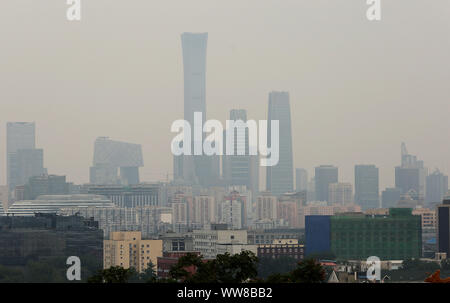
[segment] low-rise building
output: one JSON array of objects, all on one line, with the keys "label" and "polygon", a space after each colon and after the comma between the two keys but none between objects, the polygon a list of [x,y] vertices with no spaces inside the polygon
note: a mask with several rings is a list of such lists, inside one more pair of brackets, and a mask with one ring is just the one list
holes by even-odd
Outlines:
[{"label": "low-rise building", "polygon": [[141,239],[141,232],[111,232],[109,240],[104,240],[104,268],[106,269],[113,266],[120,266],[126,269],[129,268],[133,268],[139,272],[143,272],[148,266],[150,262],[157,267],[157,258],[162,256],[162,240],[145,240]]},{"label": "low-rise building", "polygon": [[302,260],[304,257],[304,244],[299,244],[297,239],[275,239],[272,244],[262,244],[258,245],[258,249],[257,256],[260,258],[271,258],[275,259],[279,258],[286,257],[292,258],[298,260]]}]

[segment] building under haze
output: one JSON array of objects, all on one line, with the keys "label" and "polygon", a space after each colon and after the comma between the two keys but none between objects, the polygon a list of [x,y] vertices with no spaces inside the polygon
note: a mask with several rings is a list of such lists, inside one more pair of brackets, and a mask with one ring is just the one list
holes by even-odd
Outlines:
[{"label": "building under haze", "polygon": [[271,192],[274,195],[278,196],[284,193],[293,191],[293,161],[292,140],[291,117],[289,96],[289,92],[272,92],[269,94],[268,117],[267,142],[268,146],[272,146],[271,129],[271,120],[279,120],[279,134],[275,134],[279,136],[279,161],[277,165],[271,166],[267,166],[266,174],[266,190]]},{"label": "building under haze", "polygon": [[330,165],[322,165],[315,168],[315,197],[317,201],[324,201],[328,202],[329,200],[328,193],[329,195],[329,184],[336,183],[338,182],[338,168]]},{"label": "building under haze", "polygon": [[308,173],[306,169],[300,168],[296,168],[296,191],[307,191],[308,189]]},{"label": "building under haze", "polygon": [[[238,131],[238,128],[233,128],[234,150],[233,155],[222,155],[222,161],[223,177],[227,186],[231,186],[242,185],[247,187],[255,197],[258,194],[259,188],[259,163],[257,155],[250,155],[249,138],[249,132],[248,128],[243,129],[243,132]],[[245,110],[241,109],[234,109],[230,111],[230,121],[241,121],[245,124],[247,121],[247,114]],[[239,143],[245,147],[245,151],[244,155],[238,155],[238,147]],[[227,132],[225,129],[224,134],[224,143],[227,142]]]},{"label": "building under haze", "polygon": [[360,205],[363,211],[368,209],[379,208],[379,171],[377,167],[373,165],[355,165],[355,202]]},{"label": "building under haze", "polygon": [[353,204],[354,200],[353,199],[353,187],[351,183],[330,183],[329,186],[328,200],[329,204],[333,206],[338,205],[349,205]]},{"label": "building under haze", "polygon": [[7,122],[7,183],[10,192],[14,190],[16,186],[24,185],[30,177],[40,175],[46,173],[43,163],[43,149],[35,149],[35,123],[23,122]]},{"label": "building under haze", "polygon": [[139,167],[143,167],[143,158],[141,145],[111,140],[107,137],[100,137],[95,140],[93,165],[90,169],[90,184],[110,185],[113,184],[134,185],[139,183]]},{"label": "building under haze", "polygon": [[426,181],[426,203],[440,203],[443,199],[448,190],[448,177],[436,169],[433,173],[427,176]]},{"label": "building under haze", "polygon": [[220,158],[216,156],[212,156],[200,155],[193,155],[194,151],[194,141],[203,144],[205,137],[203,131],[200,138],[194,137],[194,117],[195,113],[200,113],[201,121],[197,121],[197,125],[202,128],[206,120],[206,61],[208,33],[184,33],[181,35],[183,56],[184,78],[184,120],[190,124],[191,128],[190,140],[184,140],[183,144],[190,144],[192,155],[188,155],[174,156],[174,180],[188,184],[197,184],[205,186],[213,185],[218,181],[220,173]]},{"label": "building under haze", "polygon": [[417,157],[408,153],[405,143],[402,143],[401,150],[401,166],[397,166],[395,169],[395,187],[401,189],[402,194],[407,194],[410,190],[414,190],[418,195],[425,196],[425,184],[426,180],[427,170],[424,166],[423,161],[417,159]]},{"label": "building under haze", "polygon": [[382,208],[391,208],[395,207],[400,200],[402,193],[401,189],[395,188],[386,188],[382,193]]}]

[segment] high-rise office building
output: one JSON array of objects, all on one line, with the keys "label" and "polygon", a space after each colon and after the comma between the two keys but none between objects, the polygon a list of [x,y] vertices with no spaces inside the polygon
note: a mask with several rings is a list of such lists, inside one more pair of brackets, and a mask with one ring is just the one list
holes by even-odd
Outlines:
[{"label": "high-rise office building", "polygon": [[[191,155],[174,156],[174,179],[186,183],[205,185],[212,185],[218,180],[220,171],[216,168],[221,165],[219,157],[211,157],[204,155],[194,155],[194,142],[202,144],[205,138],[204,132],[199,138],[194,132],[196,122],[201,129],[206,120],[206,61],[208,33],[184,33],[181,35],[183,55],[184,77],[184,120],[188,122],[191,126],[190,140],[185,140],[183,144],[190,144],[191,150]],[[201,121],[194,122],[195,113],[201,113]]]},{"label": "high-rise office building", "polygon": [[7,125],[7,182],[9,191],[13,191],[16,185],[21,185],[19,179],[23,179],[23,176],[21,176],[17,166],[18,165],[17,152],[20,150],[31,150],[35,149],[35,122],[8,122]]},{"label": "high-rise office building", "polygon": [[351,183],[332,183],[330,184],[329,185],[329,192],[328,197],[329,201],[328,201],[330,205],[349,205],[353,204],[353,188]]},{"label": "high-rise office building", "polygon": [[306,169],[300,168],[296,168],[296,192],[308,190],[308,173]]},{"label": "high-rise office building", "polygon": [[447,259],[450,255],[450,197],[448,196],[443,199],[443,204],[439,205],[437,209],[437,226],[438,224],[437,232],[438,252],[447,254]]},{"label": "high-rise office building", "polygon": [[28,182],[31,177],[38,176],[46,174],[46,169],[44,168],[43,157],[43,149],[21,149],[16,152],[16,168],[17,174],[16,185],[24,185]]},{"label": "high-rise office building", "polygon": [[329,184],[338,182],[338,168],[330,165],[322,165],[315,168],[315,197],[317,201],[324,201],[328,202],[329,200],[328,193],[329,195]]},{"label": "high-rise office building", "polygon": [[443,174],[438,170],[436,170],[426,178],[426,203],[440,203],[443,199],[448,190],[448,176]]},{"label": "high-rise office building", "polygon": [[401,189],[395,188],[386,188],[382,193],[382,208],[391,208],[395,207],[400,200],[401,198],[402,193]]},{"label": "high-rise office building", "polygon": [[423,161],[417,159],[417,157],[408,153],[405,143],[402,143],[401,150],[401,166],[395,167],[395,186],[402,190],[402,194],[405,194],[413,190],[419,195],[423,197],[425,196],[425,185],[427,170],[424,166]]},{"label": "high-rise office building", "polygon": [[[226,184],[230,186],[243,185],[247,187],[255,197],[258,194],[259,188],[259,170],[258,155],[250,155],[249,136],[249,131],[247,127],[242,131],[238,131],[238,128],[233,128],[234,133],[233,137],[234,145],[234,151],[233,155],[224,155],[222,158],[223,176]],[[230,121],[241,121],[246,124],[247,120],[247,114],[245,110],[234,109],[230,111]],[[245,155],[238,155],[238,147],[239,143],[245,147]],[[224,132],[224,143],[227,143],[227,129]]]},{"label": "high-rise office building", "polygon": [[373,165],[355,165],[355,202],[361,206],[362,210],[372,209],[375,208],[379,208],[379,171],[377,167]]},{"label": "high-rise office building", "polygon": [[293,191],[293,160],[292,143],[291,120],[289,93],[287,92],[271,92],[269,95],[268,118],[268,123],[267,138],[268,146],[272,146],[271,129],[271,120],[279,120],[279,134],[275,134],[279,137],[279,161],[277,165],[267,167],[266,184],[266,190],[271,192],[274,195],[278,196],[284,193]]}]

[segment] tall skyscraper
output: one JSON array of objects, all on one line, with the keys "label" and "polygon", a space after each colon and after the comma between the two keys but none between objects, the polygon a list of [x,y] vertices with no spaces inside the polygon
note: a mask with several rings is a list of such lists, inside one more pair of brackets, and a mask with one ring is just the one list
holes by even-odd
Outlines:
[{"label": "tall skyscraper", "polygon": [[308,173],[306,169],[300,168],[296,168],[296,192],[308,190]]},{"label": "tall skyscraper", "polygon": [[29,177],[45,173],[43,166],[43,151],[35,149],[35,122],[7,122],[7,182],[9,190],[13,191],[16,186],[23,185],[27,182]]},{"label": "tall skyscraper", "polygon": [[[259,189],[259,169],[258,156],[249,154],[249,130],[246,128],[244,133],[240,132],[235,128],[234,131],[234,155],[225,155],[222,157],[223,161],[223,176],[226,184],[231,186],[242,185],[246,186],[250,190],[252,191],[253,196],[257,196]],[[247,114],[245,110],[241,109],[234,109],[230,111],[230,121],[238,121],[247,122]],[[238,144],[245,144],[245,155],[238,155],[237,151],[238,149]],[[226,129],[224,132],[224,143],[226,143]]]},{"label": "tall skyscraper", "polygon": [[[206,120],[206,61],[208,33],[184,33],[181,35],[183,55],[184,77],[184,119],[190,123],[191,127],[191,135],[190,142],[184,142],[184,144],[190,144],[191,148],[191,153],[194,154],[194,143],[198,142],[202,145],[205,137],[203,132],[198,139],[194,134],[194,116],[195,112],[200,112],[202,121],[197,121],[198,126],[202,128]],[[189,183],[205,185],[211,182],[211,177],[216,172],[214,162],[221,161],[215,157],[208,157],[203,155],[189,155],[175,156],[174,163],[174,178],[182,181],[185,183]]]},{"label": "tall skyscraper", "polygon": [[402,194],[406,194],[412,190],[419,196],[424,197],[425,195],[425,185],[427,170],[424,166],[423,161],[417,159],[417,157],[408,153],[405,143],[402,143],[401,148],[401,166],[395,167],[395,183],[396,187],[402,190]]},{"label": "tall skyscraper", "polygon": [[269,191],[274,195],[278,196],[284,193],[293,191],[293,160],[292,143],[291,120],[289,94],[288,92],[271,92],[269,95],[268,118],[268,123],[267,138],[268,146],[271,146],[271,120],[279,120],[279,147],[279,161],[277,165],[267,167],[266,186],[267,191]]},{"label": "tall skyscraper", "polygon": [[315,197],[317,201],[324,201],[329,202],[329,196],[328,198],[329,190],[329,184],[338,182],[338,168],[330,165],[322,165],[315,168]]},{"label": "tall skyscraper", "polygon": [[433,173],[427,176],[426,183],[426,203],[440,203],[443,199],[448,190],[448,176],[444,175],[437,168]]},{"label": "tall skyscraper", "polygon": [[360,206],[363,211],[370,209],[379,208],[379,172],[378,168],[374,165],[355,165],[355,202]]}]

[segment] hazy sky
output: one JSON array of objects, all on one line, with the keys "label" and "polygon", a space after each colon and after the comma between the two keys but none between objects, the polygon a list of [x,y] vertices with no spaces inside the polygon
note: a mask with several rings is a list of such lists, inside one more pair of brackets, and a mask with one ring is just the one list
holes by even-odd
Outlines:
[{"label": "hazy sky", "polygon": [[187,32],[209,32],[207,67],[207,118],[225,120],[233,108],[247,109],[249,119],[266,119],[268,94],[272,90],[290,91],[293,128],[294,162],[296,167],[306,167],[311,175],[315,166],[322,164],[333,164],[340,168],[340,180],[353,182],[353,168],[355,164],[376,164],[380,169],[380,189],[394,183],[394,166],[400,162],[400,142],[405,141],[410,152],[418,156],[431,169],[438,167],[448,174],[450,170],[450,0],[382,0],[382,21],[369,23],[365,15],[367,6],[363,0],[82,0],[82,22],[66,21],[66,0],[2,0],[0,6],[0,131],[1,183],[5,183],[6,121],[36,121],[37,147],[44,148],[45,165],[50,173],[67,175],[68,180],[78,183],[88,182],[92,160],[94,139],[100,135],[143,145],[145,167],[140,171],[143,182],[165,179],[167,172],[172,173],[170,142],[174,135],[170,131],[171,122],[183,117],[183,71],[180,33]]}]

